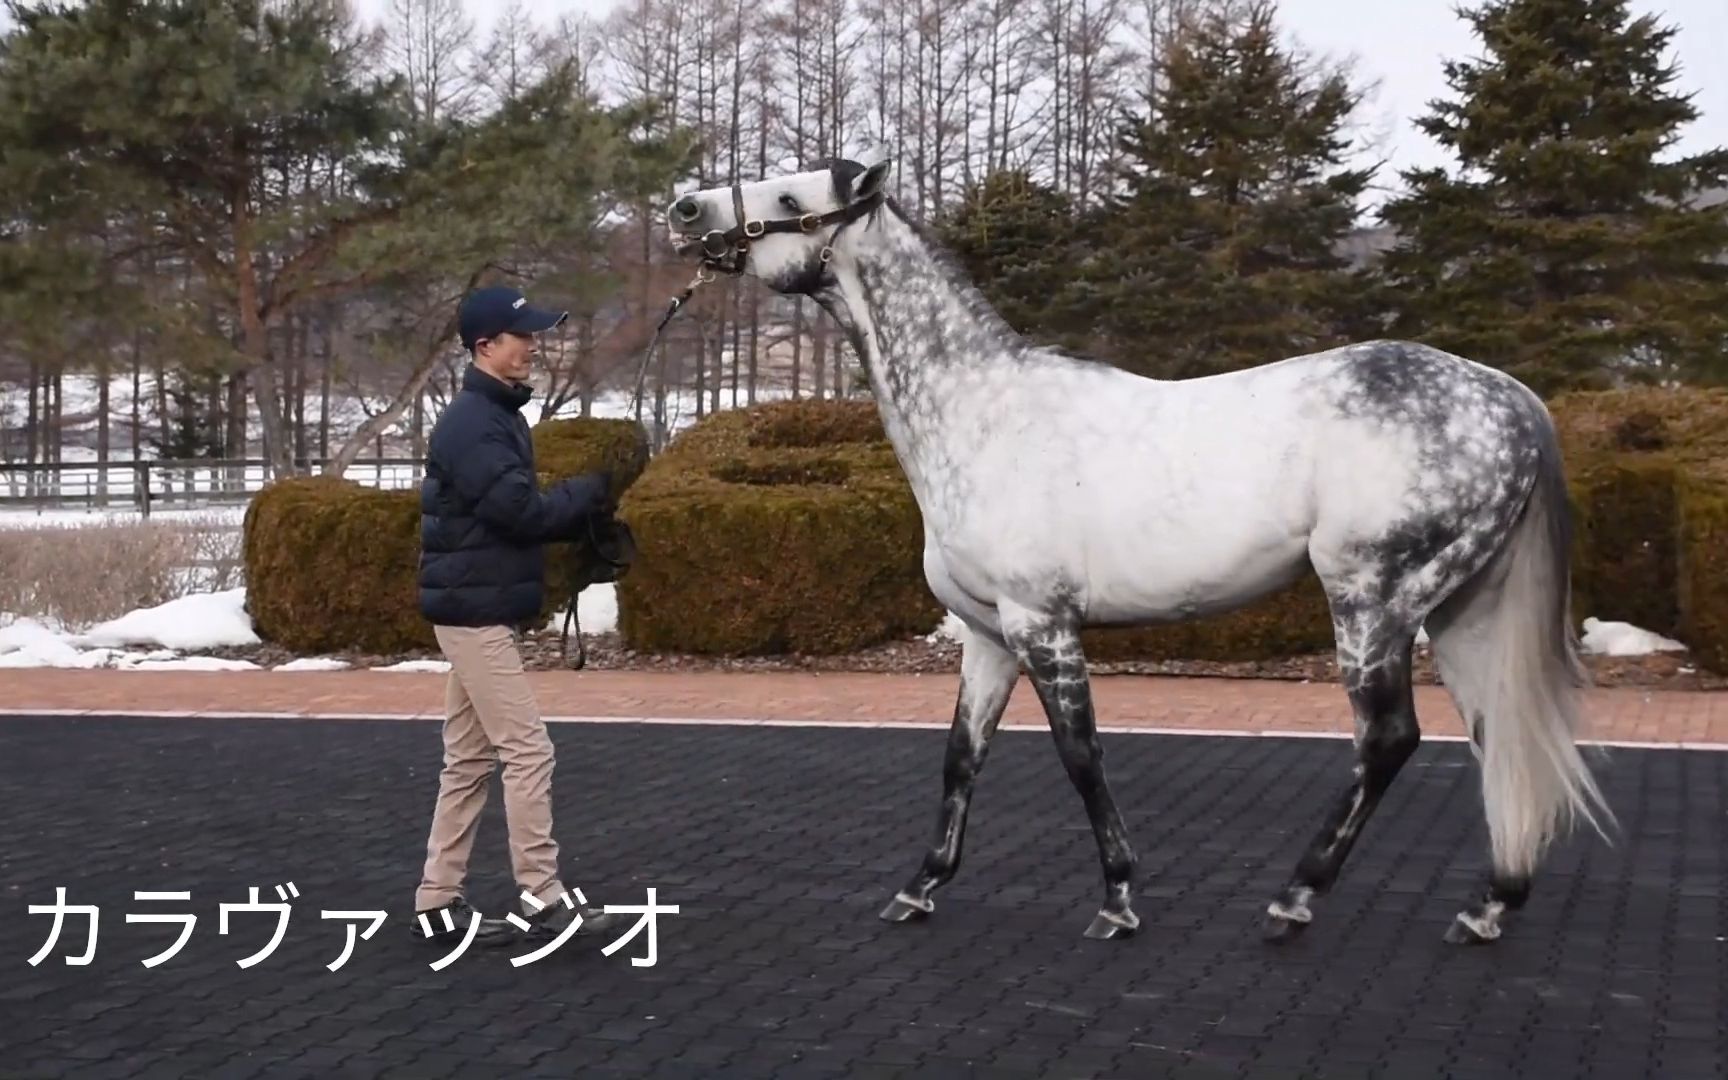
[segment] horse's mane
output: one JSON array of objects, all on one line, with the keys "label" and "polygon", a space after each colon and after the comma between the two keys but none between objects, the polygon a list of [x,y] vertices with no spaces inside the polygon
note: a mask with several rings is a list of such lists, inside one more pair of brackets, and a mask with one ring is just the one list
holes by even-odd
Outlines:
[{"label": "horse's mane", "polygon": [[[970,314],[983,325],[995,331],[1009,349],[1017,353],[1036,352],[1086,364],[1104,364],[1104,361],[1054,346],[1032,342],[1008,323],[975,283],[960,260],[929,226],[915,219],[891,196],[885,195],[881,205],[865,219],[870,221],[886,210],[913,234],[935,266],[939,275],[950,287]],[[851,200],[853,183],[867,170],[865,166],[853,159],[831,158],[818,163],[817,167],[829,169],[833,180],[836,194],[843,202]]]},{"label": "horse's mane", "polygon": [[949,285],[968,312],[982,324],[994,330],[1007,346],[1018,353],[1036,347],[1009,324],[976,284],[959,259],[928,225],[915,219],[892,197],[885,197],[880,212],[887,211],[914,235],[936,268],[940,277]]},{"label": "horse's mane", "polygon": [[974,282],[960,260],[930,227],[914,219],[891,197],[885,197],[883,206],[910,230],[924,248],[942,277],[954,290],[970,313],[982,323],[996,329],[1016,352],[1035,352],[1084,364],[1106,364],[1102,360],[1053,345],[1031,341],[1007,322]]}]

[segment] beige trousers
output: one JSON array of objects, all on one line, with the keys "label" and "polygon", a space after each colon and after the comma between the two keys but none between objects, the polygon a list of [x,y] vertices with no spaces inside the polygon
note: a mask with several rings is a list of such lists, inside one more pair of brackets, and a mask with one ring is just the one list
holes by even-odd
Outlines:
[{"label": "beige trousers", "polygon": [[[435,626],[436,639],[451,666],[446,689],[446,716],[443,727],[444,760],[421,883],[416,893],[416,911],[439,907],[462,895],[469,859],[494,768],[501,760],[505,811],[512,870],[518,887],[547,905],[559,899],[565,890],[558,873],[558,847],[552,835],[551,782],[555,763],[553,747],[522,663],[512,631],[504,626],[478,628]],[[520,901],[514,906],[526,913],[532,910]]]}]

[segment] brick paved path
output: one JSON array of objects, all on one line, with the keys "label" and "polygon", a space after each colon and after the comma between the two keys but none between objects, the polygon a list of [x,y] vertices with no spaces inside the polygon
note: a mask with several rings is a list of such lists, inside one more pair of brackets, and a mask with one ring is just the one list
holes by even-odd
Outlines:
[{"label": "brick paved path", "polygon": [[[1630,838],[1614,848],[1574,837],[1551,856],[1526,911],[1492,949],[1460,950],[1438,940],[1447,920],[1481,883],[1483,836],[1467,749],[1428,743],[1403,771],[1307,937],[1284,951],[1258,941],[1258,916],[1348,770],[1349,748],[1333,741],[1162,736],[1113,739],[1108,763],[1142,862],[1141,936],[1107,944],[1079,937],[1100,899],[1095,848],[1045,735],[1004,731],[981,780],[963,867],[928,924],[887,927],[874,914],[910,869],[934,819],[943,733],[932,731],[615,724],[557,724],[555,794],[566,876],[598,901],[641,904],[650,885],[682,911],[661,918],[655,967],[631,967],[643,938],[607,958],[592,939],[515,969],[508,950],[466,954],[445,970],[394,920],[332,972],[345,932],[323,909],[402,910],[416,880],[440,751],[433,721],[0,718],[0,896],[0,1073],[10,1078],[679,1077],[1509,1077],[1722,1076],[1728,1008],[1728,831],[1723,812],[1728,753],[1615,750],[1603,778]],[[53,921],[25,907],[53,901],[56,885],[101,912],[94,962],[64,965],[84,948],[83,923],[71,918],[51,959],[30,967]],[[511,896],[497,795],[480,829],[471,895],[494,910]],[[268,942],[275,916],[238,913],[220,935],[218,906],[293,881],[299,893],[280,946],[253,968],[236,965]],[[139,962],[169,947],[180,928],[124,920],[146,910],[189,911],[199,918],[182,952],[149,970]],[[134,891],[189,890],[189,904],[134,902]]]},{"label": "brick paved path", "polygon": [[[544,711],[549,715],[895,722],[946,725],[952,713],[957,675],[650,673],[591,671],[534,673],[532,677]],[[355,715],[439,715],[445,678],[439,674],[380,672],[148,672],[23,670],[0,673],[0,708],[35,710],[267,712]],[[1297,732],[1349,732],[1349,712],[1340,686],[1279,681],[1115,676],[1092,680],[1101,726]],[[1589,696],[1590,737],[1616,741],[1728,743],[1728,693],[1652,692],[1635,689],[1596,689]],[[1461,736],[1458,714],[1442,687],[1421,686],[1415,691],[1425,734]],[[1045,721],[1024,679],[1012,700],[1004,725],[1042,727]]]}]

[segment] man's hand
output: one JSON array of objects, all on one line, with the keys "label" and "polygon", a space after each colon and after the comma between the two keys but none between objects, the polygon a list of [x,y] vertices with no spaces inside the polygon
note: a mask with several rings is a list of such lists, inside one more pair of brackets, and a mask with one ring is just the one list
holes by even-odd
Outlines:
[{"label": "man's hand", "polygon": [[582,540],[588,536],[590,521],[607,521],[616,513],[616,504],[611,491],[613,474],[610,470],[600,470],[566,478],[558,483],[552,493],[555,501],[568,508],[567,515],[560,515],[560,524],[564,526],[557,532],[557,539]]}]

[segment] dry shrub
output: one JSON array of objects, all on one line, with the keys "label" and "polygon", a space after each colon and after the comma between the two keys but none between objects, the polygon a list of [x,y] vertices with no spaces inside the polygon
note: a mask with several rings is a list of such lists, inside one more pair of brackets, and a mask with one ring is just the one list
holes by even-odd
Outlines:
[{"label": "dry shrub", "polygon": [[237,531],[213,518],[175,521],[109,520],[84,524],[0,529],[0,611],[59,624],[79,631],[139,608],[156,606],[192,592],[213,591],[238,586],[241,572]]},{"label": "dry shrub", "polygon": [[189,527],[184,531],[192,547],[193,559],[198,569],[196,588],[188,591],[221,592],[245,585],[245,572],[242,541],[243,535],[240,529],[230,526],[218,527]]}]

